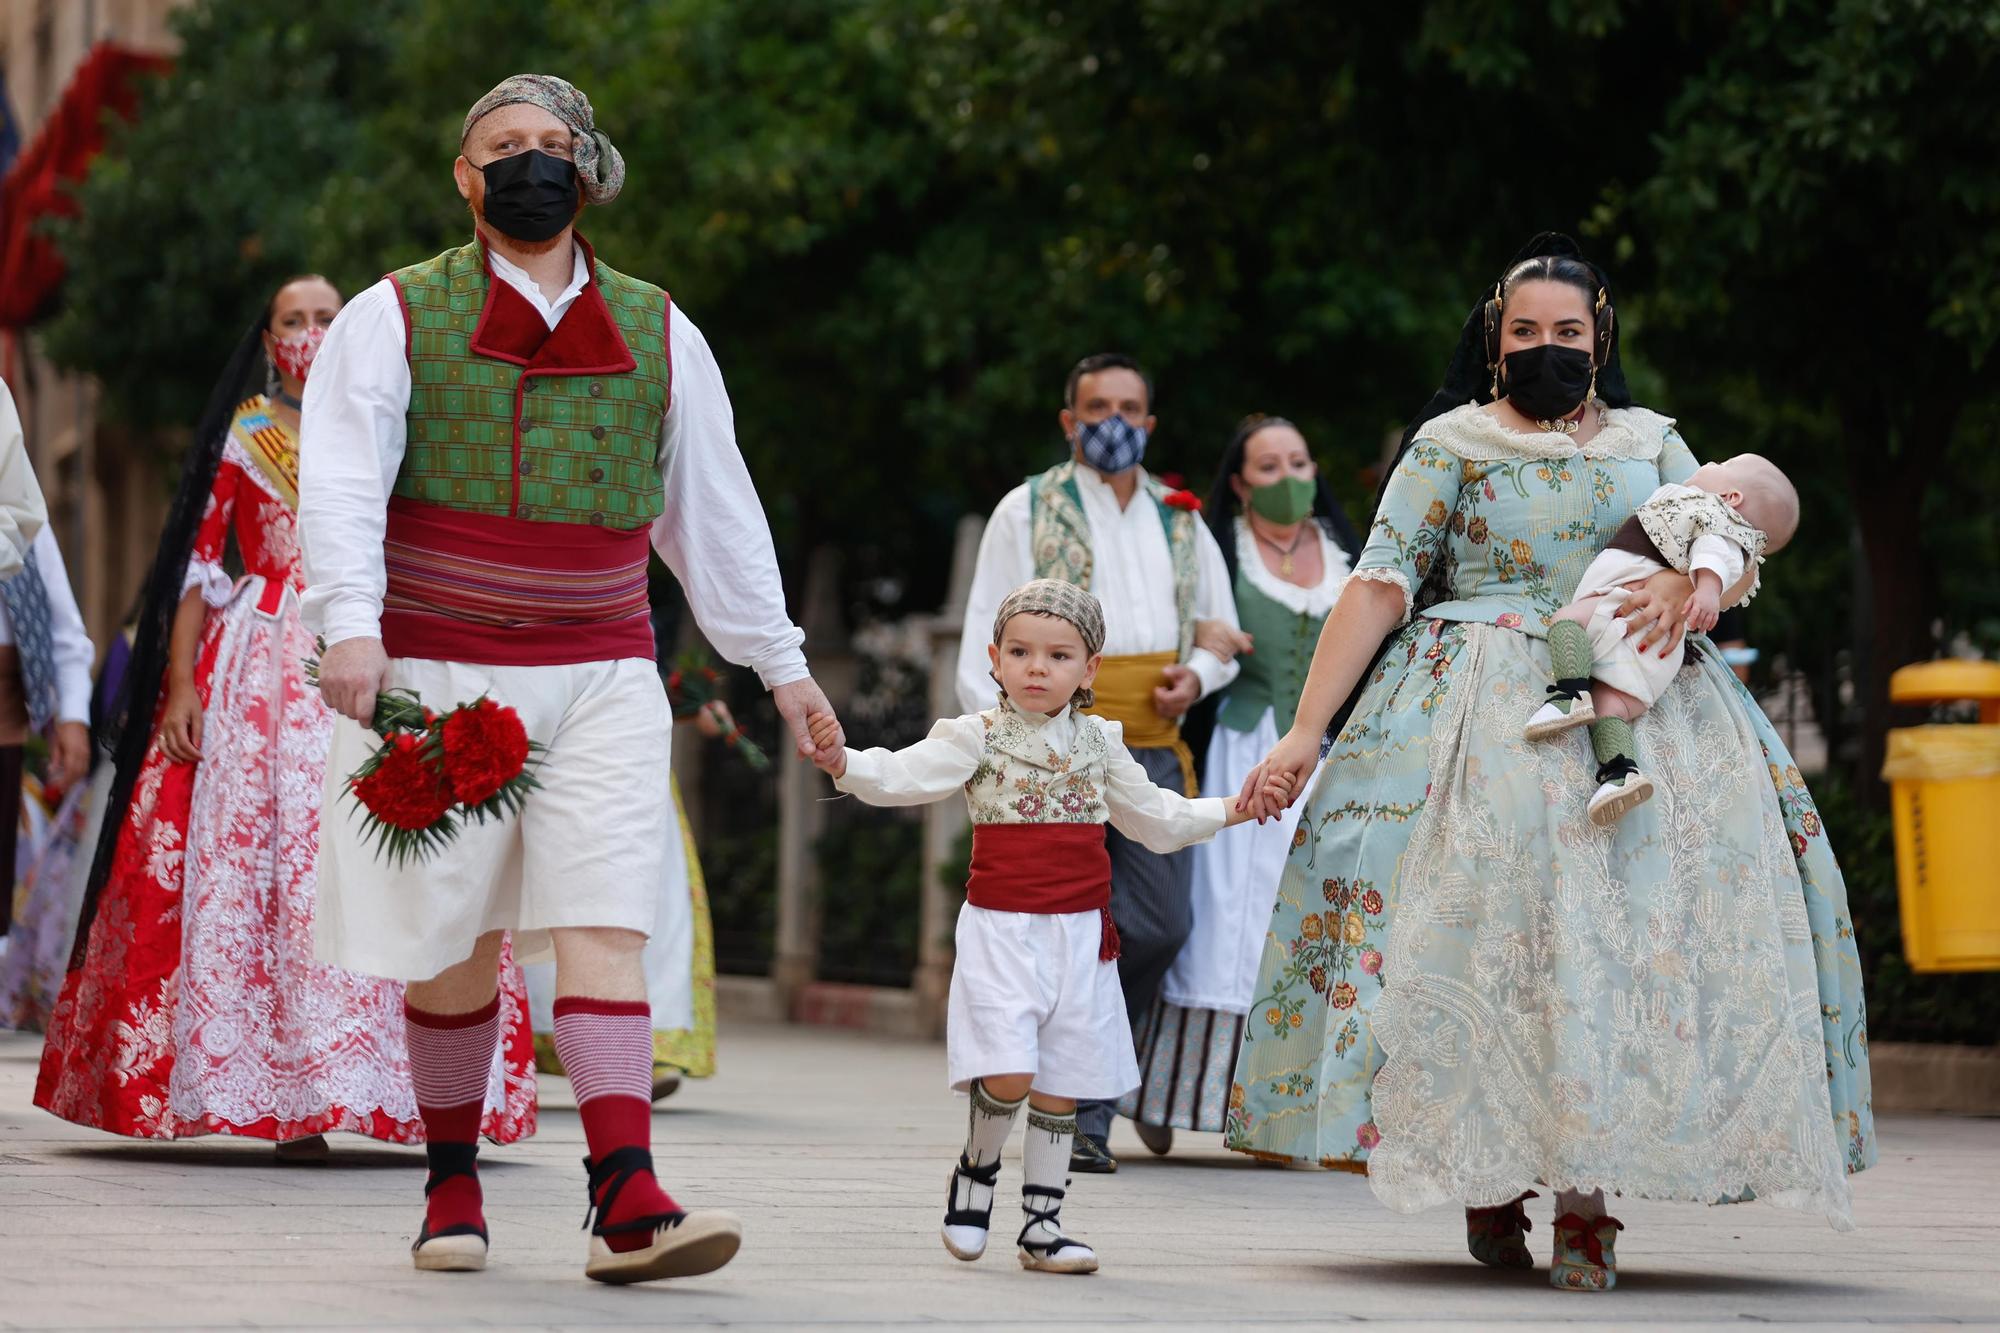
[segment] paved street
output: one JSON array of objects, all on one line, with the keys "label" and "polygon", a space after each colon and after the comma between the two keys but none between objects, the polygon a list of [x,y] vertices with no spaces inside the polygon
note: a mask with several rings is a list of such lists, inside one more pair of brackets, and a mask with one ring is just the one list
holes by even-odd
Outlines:
[{"label": "paved street", "polygon": [[[581,1131],[564,1083],[545,1080],[542,1131],[525,1146],[491,1152],[486,1177],[493,1264],[483,1275],[416,1274],[404,1253],[419,1215],[420,1153],[338,1137],[330,1165],[281,1168],[265,1146],[222,1140],[147,1145],[74,1129],[30,1106],[38,1038],[0,1035],[0,1328],[593,1328],[614,1326],[864,1328],[949,1324],[966,1328],[1310,1326],[1376,1320],[1408,1327],[1626,1323],[1653,1328],[1760,1322],[1824,1327],[2000,1322],[2000,1122],[1896,1117],[1882,1125],[1883,1165],[1856,1181],[1859,1231],[1850,1236],[1762,1205],[1723,1209],[1625,1203],[1621,1290],[1606,1297],[1553,1293],[1542,1274],[1493,1274],[1464,1256],[1458,1219],[1442,1210],[1410,1219],[1385,1212],[1358,1176],[1266,1168],[1224,1152],[1215,1136],[1188,1136],[1169,1160],[1152,1159],[1121,1129],[1122,1173],[1077,1180],[1065,1221],[1100,1250],[1105,1271],[1088,1279],[1023,1273],[1009,1247],[1019,1166],[1006,1168],[993,1250],[976,1266],[950,1260],[935,1237],[948,1163],[958,1145],[963,1109],[943,1088],[943,1049],[805,1028],[726,1027],[718,1079],[686,1087],[654,1120],[666,1179],[686,1201],[732,1208],[747,1221],[747,1248],[723,1274],[674,1286],[610,1289],[582,1280]],[[1547,1201],[1530,1241],[1546,1257]]]}]

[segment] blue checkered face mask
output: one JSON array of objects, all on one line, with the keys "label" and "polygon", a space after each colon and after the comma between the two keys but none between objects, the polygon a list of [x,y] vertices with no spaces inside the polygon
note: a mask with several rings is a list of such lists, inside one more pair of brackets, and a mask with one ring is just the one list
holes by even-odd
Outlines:
[{"label": "blue checkered face mask", "polygon": [[1108,475],[1122,472],[1138,464],[1143,457],[1148,439],[1148,431],[1143,427],[1134,425],[1121,416],[1113,415],[1099,422],[1078,424],[1077,441],[1084,461],[1095,470]]}]

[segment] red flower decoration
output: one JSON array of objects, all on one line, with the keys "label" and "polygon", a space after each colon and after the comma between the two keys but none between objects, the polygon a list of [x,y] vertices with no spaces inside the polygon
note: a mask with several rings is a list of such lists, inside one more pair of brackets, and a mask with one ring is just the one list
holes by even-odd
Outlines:
[{"label": "red flower decoration", "polygon": [[502,707],[488,697],[453,711],[445,720],[441,729],[445,774],[458,802],[468,806],[481,806],[522,774],[530,752],[529,739],[515,709]]},{"label": "red flower decoration", "polygon": [[379,764],[369,773],[351,783],[355,797],[379,822],[397,830],[420,831],[429,829],[444,818],[454,801],[443,774],[427,757],[417,736],[403,732],[382,748]]},{"label": "red flower decoration", "polygon": [[1362,905],[1365,911],[1372,915],[1380,914],[1384,908],[1384,901],[1379,891],[1374,889],[1370,889],[1362,896]]},{"label": "red flower decoration", "polygon": [[1357,1129],[1357,1145],[1364,1149],[1372,1149],[1379,1145],[1380,1139],[1379,1130],[1373,1121],[1362,1123]]},{"label": "red flower decoration", "polygon": [[1168,507],[1192,513],[1201,511],[1202,505],[1201,500],[1190,491],[1182,489],[1169,492],[1164,498],[1164,502]]}]

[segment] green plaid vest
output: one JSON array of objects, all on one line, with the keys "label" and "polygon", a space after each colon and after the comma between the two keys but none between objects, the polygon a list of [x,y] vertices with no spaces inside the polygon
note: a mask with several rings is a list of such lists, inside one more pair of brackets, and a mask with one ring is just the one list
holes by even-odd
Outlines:
[{"label": "green plaid vest", "polygon": [[[405,456],[393,491],[399,497],[460,510],[536,521],[578,523],[628,530],[648,524],[663,511],[660,450],[664,417],[670,401],[671,362],[666,339],[669,297],[662,289],[616,272],[586,253],[611,321],[637,367],[627,371],[572,373],[538,353],[523,356],[524,366],[473,349],[488,304],[490,281],[478,241],[392,274],[406,314],[411,385]],[[551,345],[572,332],[563,326],[594,313],[587,287],[547,337]],[[613,341],[595,320],[599,349]],[[615,364],[628,357],[594,358]]]}]

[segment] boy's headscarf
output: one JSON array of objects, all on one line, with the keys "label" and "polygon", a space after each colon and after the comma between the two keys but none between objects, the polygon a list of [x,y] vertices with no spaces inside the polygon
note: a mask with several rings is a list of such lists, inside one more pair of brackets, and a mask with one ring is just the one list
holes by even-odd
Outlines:
[{"label": "boy's headscarf", "polygon": [[576,136],[574,160],[583,199],[592,206],[608,203],[620,192],[624,178],[624,160],[607,136],[595,129],[592,107],[583,92],[559,77],[541,74],[518,74],[504,80],[472,106],[465,119],[461,139],[462,145],[477,120],[495,109],[514,104],[535,105],[560,119]]},{"label": "boy's headscarf", "polygon": [[[1056,617],[1073,625],[1082,637],[1086,656],[1095,656],[1102,651],[1105,635],[1102,608],[1097,598],[1087,590],[1062,580],[1044,578],[1032,581],[1017,588],[1002,601],[994,623],[993,640],[996,647],[1001,644],[1006,624],[1019,614],[1038,614]],[[1094,693],[1089,687],[1079,687],[1069,704],[1076,709],[1090,708],[1094,703]]]}]

